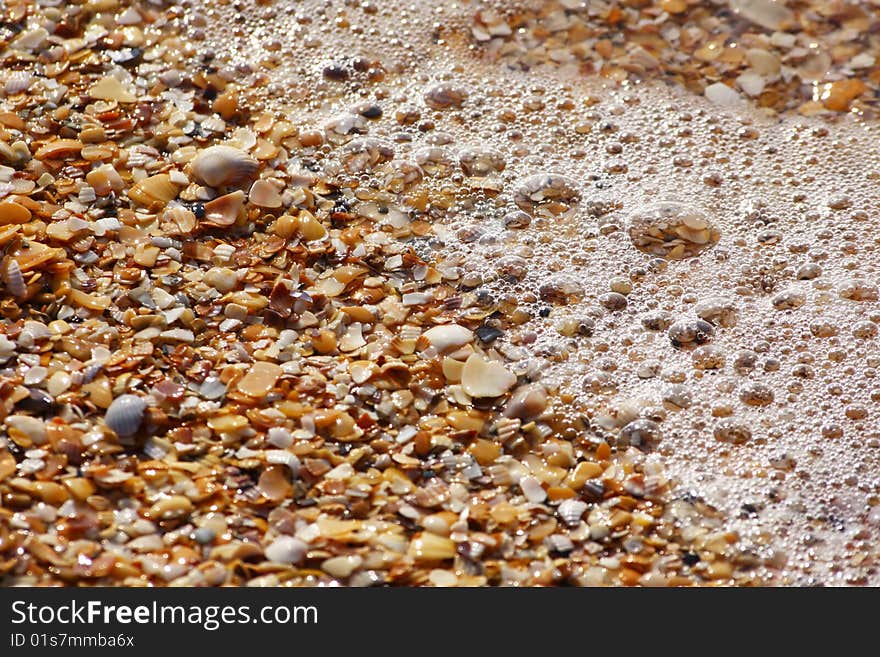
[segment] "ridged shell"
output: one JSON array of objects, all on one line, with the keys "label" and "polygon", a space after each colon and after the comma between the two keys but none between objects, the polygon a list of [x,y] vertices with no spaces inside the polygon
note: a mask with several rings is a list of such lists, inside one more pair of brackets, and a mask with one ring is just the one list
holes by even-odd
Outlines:
[{"label": "ridged shell", "polygon": [[259,167],[259,162],[243,151],[235,147],[219,145],[210,147],[198,154],[191,163],[191,170],[194,177],[201,183],[212,187],[229,186],[239,186],[251,181],[255,176]]},{"label": "ridged shell", "polygon": [[128,192],[128,196],[134,201],[151,209],[159,209],[163,207],[177,196],[178,190],[178,186],[172,182],[168,174],[159,174],[147,178],[134,185]]},{"label": "ridged shell", "polygon": [[124,394],[114,400],[110,405],[105,415],[105,422],[109,428],[121,437],[130,436],[137,432],[142,422],[147,404],[143,398],[132,394]]},{"label": "ridged shell", "polygon": [[559,506],[557,510],[558,514],[565,524],[571,527],[577,526],[580,522],[582,516],[587,508],[587,504],[579,500],[573,499],[565,499]]},{"label": "ridged shell", "polygon": [[9,293],[18,298],[22,298],[27,294],[27,289],[21,269],[17,261],[11,258],[5,258],[0,268],[0,272],[4,284]]}]

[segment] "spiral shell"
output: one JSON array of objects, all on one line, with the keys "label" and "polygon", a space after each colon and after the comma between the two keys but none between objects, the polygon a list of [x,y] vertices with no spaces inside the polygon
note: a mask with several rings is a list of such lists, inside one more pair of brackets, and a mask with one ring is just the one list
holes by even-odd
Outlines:
[{"label": "spiral shell", "polygon": [[14,297],[18,299],[24,298],[27,293],[27,287],[20,267],[17,261],[12,258],[5,258],[0,266],[0,274],[4,285],[10,294]]},{"label": "spiral shell", "polygon": [[230,146],[221,145],[210,147],[198,154],[191,163],[191,172],[200,183],[213,187],[230,186],[240,186],[252,180],[256,174],[259,166],[259,162],[240,149]]},{"label": "spiral shell", "polygon": [[582,501],[574,499],[565,499],[558,507],[557,512],[559,516],[568,527],[576,527],[580,522],[582,516],[586,510],[588,505]]},{"label": "spiral shell", "polygon": [[110,405],[105,415],[105,424],[120,437],[127,437],[136,433],[142,423],[147,403],[143,398],[132,394],[124,394],[114,400]]}]

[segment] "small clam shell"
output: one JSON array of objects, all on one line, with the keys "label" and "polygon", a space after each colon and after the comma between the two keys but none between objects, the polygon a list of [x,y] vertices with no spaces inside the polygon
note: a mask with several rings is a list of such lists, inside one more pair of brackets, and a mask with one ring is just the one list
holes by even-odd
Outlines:
[{"label": "small clam shell", "polygon": [[132,394],[125,394],[113,400],[105,415],[105,422],[109,428],[122,437],[130,436],[137,432],[142,422],[147,404],[143,398]]},{"label": "small clam shell", "polygon": [[212,187],[229,186],[239,186],[252,180],[255,176],[259,167],[259,163],[242,150],[231,146],[220,145],[210,147],[199,153],[193,160],[191,164],[191,172],[199,182]]}]

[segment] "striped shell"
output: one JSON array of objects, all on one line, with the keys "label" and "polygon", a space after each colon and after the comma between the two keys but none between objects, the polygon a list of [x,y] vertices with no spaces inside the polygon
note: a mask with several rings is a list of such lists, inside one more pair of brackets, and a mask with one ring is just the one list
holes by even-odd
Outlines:
[{"label": "striped shell", "polygon": [[245,152],[235,147],[219,145],[210,147],[198,154],[191,163],[191,170],[193,175],[199,182],[212,187],[219,187],[229,185],[239,186],[252,180],[258,171],[259,163]]},{"label": "striped shell", "polygon": [[27,293],[27,287],[20,267],[17,261],[12,258],[5,258],[0,267],[0,273],[3,283],[10,294],[14,297],[18,299],[24,298]]},{"label": "striped shell", "polygon": [[136,433],[142,423],[147,403],[143,398],[132,394],[125,394],[113,400],[105,415],[105,424],[120,437],[127,437]]},{"label": "striped shell", "polygon": [[559,506],[557,510],[559,516],[567,526],[574,527],[579,524],[582,516],[587,508],[587,504],[582,501],[574,499],[565,499]]}]

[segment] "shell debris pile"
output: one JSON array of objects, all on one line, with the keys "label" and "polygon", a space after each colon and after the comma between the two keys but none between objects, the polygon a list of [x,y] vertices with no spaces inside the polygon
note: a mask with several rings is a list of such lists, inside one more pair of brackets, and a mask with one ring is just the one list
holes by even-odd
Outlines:
[{"label": "shell debris pile", "polygon": [[[0,584],[141,586],[496,585],[745,585],[777,578],[786,561],[763,533],[745,531],[705,496],[679,487],[666,470],[676,441],[706,439],[723,451],[766,445],[765,431],[736,413],[769,413],[803,389],[770,387],[759,376],[781,370],[765,344],[727,354],[728,341],[742,338],[741,298],[783,323],[804,318],[816,339],[834,339],[836,326],[811,312],[823,303],[859,306],[859,340],[876,337],[876,278],[855,270],[830,293],[821,253],[795,273],[788,261],[762,256],[736,269],[735,292],[694,293],[676,276],[705,262],[723,263],[740,244],[708,198],[657,203],[666,161],[708,194],[740,184],[707,166],[731,162],[728,122],[698,156],[618,128],[639,105],[629,86],[661,67],[684,87],[732,108],[733,84],[766,109],[870,120],[874,109],[876,32],[871,14],[848,6],[830,15],[742,0],[722,18],[688,0],[526,3],[543,9],[424,6],[390,10],[372,2],[185,2],[90,0],[79,3],[8,2],[0,30],[0,552]],[[749,240],[768,252],[786,239],[765,207],[752,207]],[[676,114],[680,139],[704,138],[716,124],[705,109]],[[850,227],[864,220],[852,198],[835,194],[822,209]],[[733,138],[747,169],[761,135],[752,121],[742,121]],[[781,453],[754,478],[782,484],[795,458]],[[707,406],[693,388],[710,379],[730,403]],[[574,73],[607,82],[604,100],[583,93]],[[663,379],[652,400],[634,395],[630,384]],[[598,243],[609,249],[595,275],[584,274]],[[861,423],[870,413],[864,404],[851,403],[846,417]],[[671,430],[676,415],[692,417],[694,431]],[[808,253],[810,244],[784,242],[794,254]],[[845,432],[833,422],[822,430],[835,439]],[[795,376],[814,376],[806,356]],[[829,134],[799,127],[804,140]],[[814,100],[801,98],[806,83],[814,85]],[[646,178],[644,199],[630,196]]]}]

